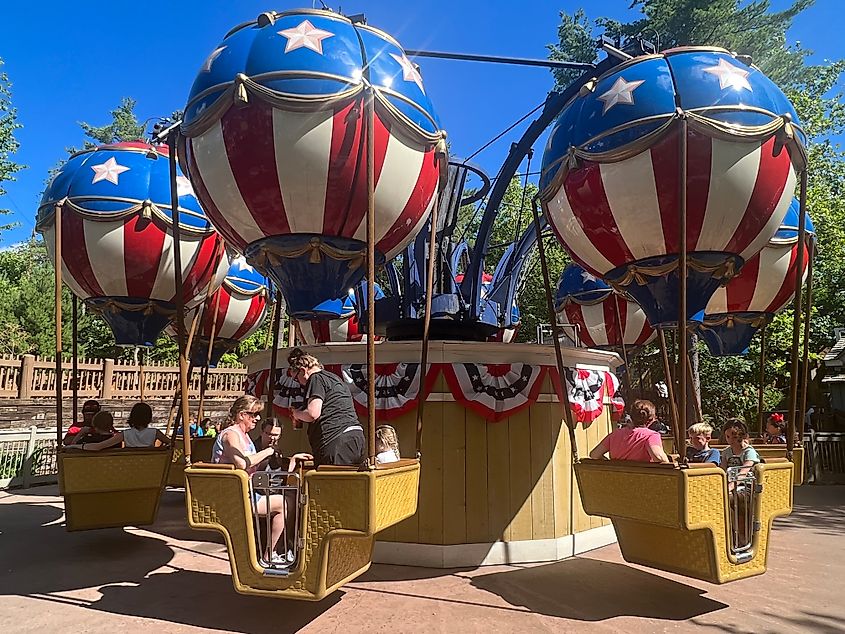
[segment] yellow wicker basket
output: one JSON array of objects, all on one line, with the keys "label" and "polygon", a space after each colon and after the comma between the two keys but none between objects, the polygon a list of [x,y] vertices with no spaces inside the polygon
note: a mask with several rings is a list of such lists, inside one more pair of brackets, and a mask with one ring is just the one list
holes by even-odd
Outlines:
[{"label": "yellow wicker basket", "polygon": [[167,449],[116,449],[96,452],[84,451],[65,451],[58,454],[59,484],[65,503],[66,527],[68,531],[130,526],[140,526],[152,524],[156,519],[160,497],[171,460],[171,451]]},{"label": "yellow wicker basket", "polygon": [[754,470],[762,489],[756,500],[755,519],[761,523],[753,538],[752,557],[743,563],[730,553],[730,532],[726,473],[716,466],[685,469],[625,461],[585,460],[574,466],[584,508],[587,513],[611,518],[623,556],[627,561],[715,583],[725,583],[765,572],[771,523],[775,517],[790,514],[792,507],[792,486],[793,464],[786,462],[757,465]]},{"label": "yellow wicker basket", "polygon": [[372,471],[357,471],[352,468],[322,468],[305,472],[303,488],[306,503],[302,513],[300,534],[305,536],[305,545],[296,568],[288,576],[268,575],[259,565],[246,472],[224,465],[195,464],[185,469],[188,518],[191,528],[216,530],[224,536],[229,553],[234,588],[238,593],[301,600],[319,600],[370,568],[375,533],[417,513],[420,466],[417,460],[403,460]]},{"label": "yellow wicker basket", "polygon": [[[166,482],[167,486],[174,487],[184,487],[185,483],[184,470],[185,466],[183,438],[179,437],[174,437],[173,442],[173,457],[169,468]],[[200,437],[191,440],[191,459],[193,463],[204,462],[210,462],[215,439],[211,437]]]}]

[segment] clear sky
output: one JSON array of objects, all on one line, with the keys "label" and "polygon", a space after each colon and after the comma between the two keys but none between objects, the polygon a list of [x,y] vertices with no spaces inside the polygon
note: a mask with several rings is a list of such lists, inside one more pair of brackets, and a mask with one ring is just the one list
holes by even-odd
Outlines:
[{"label": "clear sky", "polygon": [[[82,144],[79,120],[98,125],[109,123],[108,113],[125,95],[136,98],[138,118],[157,117],[182,107],[199,66],[232,26],[255,18],[260,12],[310,6],[312,1],[199,0],[128,2],[95,2],[91,0],[3,0],[0,53],[13,86],[13,100],[24,128],[16,135],[22,145],[15,159],[29,167],[7,186],[8,194],[0,199],[0,208],[10,208],[20,227],[0,235],[0,248],[24,240],[32,233],[35,212],[48,170],[66,155],[63,148]],[[345,14],[366,13],[369,23],[390,33],[407,48],[545,58],[547,44],[557,41],[558,12],[585,6],[589,15],[631,19],[630,0],[344,0],[339,4]],[[426,89],[451,140],[453,155],[467,156],[545,99],[554,82],[546,69],[420,59]],[[845,47],[841,35],[845,0],[817,0],[814,6],[797,19],[788,39],[816,52],[812,61],[845,58]],[[518,139],[523,125],[474,159],[493,177],[512,142]],[[771,0],[774,9],[789,5],[789,0]],[[540,164],[540,145],[532,170]],[[326,2],[337,9],[337,1]]]}]

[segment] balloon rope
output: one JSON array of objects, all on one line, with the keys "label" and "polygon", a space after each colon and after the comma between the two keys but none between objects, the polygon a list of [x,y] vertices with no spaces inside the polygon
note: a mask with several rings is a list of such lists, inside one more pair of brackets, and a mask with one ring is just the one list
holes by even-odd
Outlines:
[{"label": "balloon rope", "polygon": [[678,248],[679,252],[678,275],[678,316],[677,323],[678,345],[678,362],[677,366],[678,376],[678,412],[673,424],[676,450],[679,454],[681,463],[686,463],[685,440],[684,434],[686,417],[688,375],[687,357],[688,353],[687,322],[687,147],[688,121],[684,116],[680,123],[679,148],[679,196],[678,219]]},{"label": "balloon rope", "polygon": [[538,206],[538,199],[536,195],[532,201],[532,209],[534,222],[538,238],[537,243],[545,291],[547,308],[550,319],[561,393],[562,404],[564,409],[564,418],[569,434],[573,465],[579,461],[579,456],[575,432],[575,423],[572,417],[565,370],[561,347],[559,327],[554,309],[550,278],[541,228]]},{"label": "balloon rope", "polygon": [[630,398],[630,394],[632,390],[630,381],[631,367],[630,368],[624,333],[621,322],[619,303],[621,297],[614,293],[611,296],[614,306],[614,311],[616,324],[619,334],[624,364],[625,366],[624,385],[626,398]]},{"label": "balloon rope", "polygon": [[417,459],[421,459],[421,445],[422,441],[424,408],[426,401],[424,390],[427,373],[427,362],[430,337],[430,331],[436,248],[437,219],[440,199],[440,189],[439,184],[434,195],[434,202],[430,216],[430,228],[427,269],[425,304],[425,312],[423,322],[423,333],[419,371],[420,382],[419,387],[419,393],[420,397],[417,409],[416,435],[415,446]]},{"label": "balloon rope", "polygon": [[666,385],[669,404],[669,415],[673,431],[677,426],[676,420],[678,419],[677,405],[675,398],[674,377],[671,367],[665,333],[662,327],[657,328]]},{"label": "balloon rope", "polygon": [[62,385],[63,381],[62,370],[62,205],[58,203],[55,207],[55,262],[54,266],[55,276],[55,348],[56,354],[55,358],[56,422],[57,443],[58,447],[62,447],[63,435]]},{"label": "balloon rope", "polygon": [[172,226],[174,246],[173,250],[174,260],[174,276],[177,310],[176,324],[179,352],[180,394],[185,462],[186,467],[191,466],[191,439],[189,421],[188,367],[184,320],[185,314],[185,306],[183,286],[181,244],[181,231],[179,213],[179,200],[177,182],[176,141],[177,133],[175,130],[168,136],[171,209],[173,214],[173,221]]},{"label": "balloon rope", "polygon": [[78,418],[78,319],[78,297],[72,293],[72,376],[71,380],[72,396],[72,418],[74,426]]},{"label": "balloon rope", "polygon": [[276,292],[276,303],[278,307],[275,313],[272,328],[272,340],[271,359],[266,388],[267,400],[265,411],[267,417],[273,416],[273,404],[275,397],[275,388],[276,384],[275,377],[277,370],[278,359],[279,337],[281,318],[281,312],[282,293],[278,289]]},{"label": "balloon rope", "polygon": [[368,85],[365,102],[366,116],[366,156],[368,204],[366,221],[367,265],[367,371],[368,380],[367,393],[369,464],[370,469],[376,468],[375,427],[375,333],[375,294],[374,290],[375,280],[375,153],[374,147],[375,139],[374,129],[375,123],[374,100],[374,89]]},{"label": "balloon rope", "polygon": [[198,407],[196,420],[198,427],[203,417],[204,401],[207,388],[207,380],[212,354],[216,331],[220,298],[221,294],[220,289],[214,293],[214,298],[212,312],[212,325],[208,344],[208,348],[204,366],[201,370],[200,379],[200,390]]},{"label": "balloon rope", "polygon": [[764,323],[761,328],[760,359],[758,395],[758,429],[761,436],[765,428],[763,415],[764,401],[765,370],[766,350],[766,343],[767,345],[766,334],[767,324]]},{"label": "balloon rope", "polygon": [[797,420],[798,394],[799,355],[802,311],[802,295],[801,291],[804,265],[804,257],[806,213],[807,173],[806,169],[801,172],[800,191],[800,203],[797,247],[793,307],[793,321],[790,392],[788,401],[790,410],[789,412],[786,443],[787,447],[787,458],[791,461],[793,457],[794,438]]},{"label": "balloon rope", "polygon": [[[175,391],[169,414],[165,432],[166,436],[170,437],[170,432],[174,427],[174,423],[177,419],[177,413],[181,399],[181,383]],[[195,330],[197,325],[200,310],[196,310],[192,320],[188,337],[187,348],[191,350]],[[188,371],[189,377],[193,371],[193,363],[190,363]]]},{"label": "balloon rope", "polygon": [[813,286],[813,264],[814,248],[812,236],[807,235],[808,241],[806,248],[808,266],[806,299],[804,311],[804,340],[802,360],[803,366],[801,401],[798,438],[802,447],[805,429],[805,418],[804,414],[807,410],[807,406],[809,369],[809,348],[810,326]]}]

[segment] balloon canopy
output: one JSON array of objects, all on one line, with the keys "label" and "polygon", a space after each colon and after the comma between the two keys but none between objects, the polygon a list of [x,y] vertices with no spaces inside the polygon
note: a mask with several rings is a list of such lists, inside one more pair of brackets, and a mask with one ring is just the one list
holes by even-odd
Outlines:
[{"label": "balloon canopy", "polygon": [[[61,211],[61,260],[63,279],[75,295],[85,300],[89,307],[102,315],[111,328],[117,344],[127,346],[153,346],[157,337],[176,314],[176,296],[174,270],[173,212],[171,208],[168,148],[139,142],[124,142],[75,153],[65,163],[49,184],[38,209],[37,229],[44,237],[51,258],[56,261],[55,224],[57,208]],[[206,217],[187,178],[177,169],[183,288],[183,298],[188,308],[200,303],[221,284],[226,270],[223,242]]]},{"label": "balloon canopy", "polygon": [[[629,60],[591,82],[564,108],[553,128],[544,153],[541,183],[541,200],[551,227],[577,263],[635,299],[644,309],[652,326],[675,326],[678,322],[678,266],[681,184],[686,188],[687,308],[686,320],[701,320],[705,306],[717,287],[736,275],[743,263],[758,253],[780,226],[793,195],[797,172],[804,167],[803,135],[794,109],[782,91],[757,68],[721,49],[681,48]],[[680,168],[681,135],[686,128],[686,179],[681,183]]]},{"label": "balloon canopy", "polygon": [[[295,322],[296,333],[299,340],[307,345],[311,345],[332,342],[359,342],[363,340],[363,334],[359,328],[355,290],[349,290],[344,300],[340,317],[333,319],[300,319]],[[385,295],[380,285],[375,283],[375,300],[383,299]],[[366,290],[366,281],[360,286]],[[377,335],[376,340],[381,339]]]},{"label": "balloon canopy", "polygon": [[[191,352],[191,361],[197,366],[216,367],[224,353],[233,351],[239,343],[258,330],[266,317],[268,310],[270,292],[267,278],[250,266],[243,256],[237,256],[231,263],[221,287],[202,304],[185,315],[185,331],[189,332],[195,313],[199,310]],[[174,334],[172,325],[168,330],[169,334]],[[209,357],[209,345],[212,351]]]},{"label": "balloon canopy", "polygon": [[579,333],[581,341],[586,347],[619,350],[624,345],[631,348],[644,345],[653,339],[655,335],[641,307],[618,293],[601,280],[575,263],[568,265],[562,272],[558,285],[555,301],[555,312],[564,318],[567,323],[579,325]]},{"label": "balloon canopy", "polygon": [[[794,296],[797,264],[798,238],[798,227],[800,207],[797,199],[793,199],[782,225],[775,235],[761,252],[746,263],[739,274],[724,287],[718,288],[708,303],[704,320],[699,330],[711,353],[717,356],[741,354],[747,349],[755,333],[791,302]],[[808,269],[809,257],[813,257],[815,229],[807,213],[805,224],[809,247],[803,259],[802,279],[806,280]]]},{"label": "balloon canopy", "polygon": [[373,135],[376,261],[381,263],[394,257],[421,230],[433,205],[441,170],[447,169],[445,138],[416,66],[392,37],[374,28],[329,11],[297,10],[260,15],[256,20],[234,28],[205,60],[196,78],[186,107],[183,124],[188,172],[202,204],[226,241],[245,253],[249,262],[267,272],[285,295],[291,316],[304,319],[341,317],[345,292],[364,278],[366,250],[368,123],[366,103],[371,85],[374,104]]}]

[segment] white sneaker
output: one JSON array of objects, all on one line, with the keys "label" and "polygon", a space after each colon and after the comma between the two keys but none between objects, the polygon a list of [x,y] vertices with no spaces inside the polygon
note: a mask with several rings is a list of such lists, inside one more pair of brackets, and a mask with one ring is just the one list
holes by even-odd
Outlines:
[{"label": "white sneaker", "polygon": [[273,552],[271,556],[270,564],[277,564],[281,565],[283,564],[287,564],[288,562],[285,556],[279,553]]},{"label": "white sneaker", "polygon": [[285,556],[287,562],[292,564],[295,560],[295,555],[292,550],[288,550]]}]

